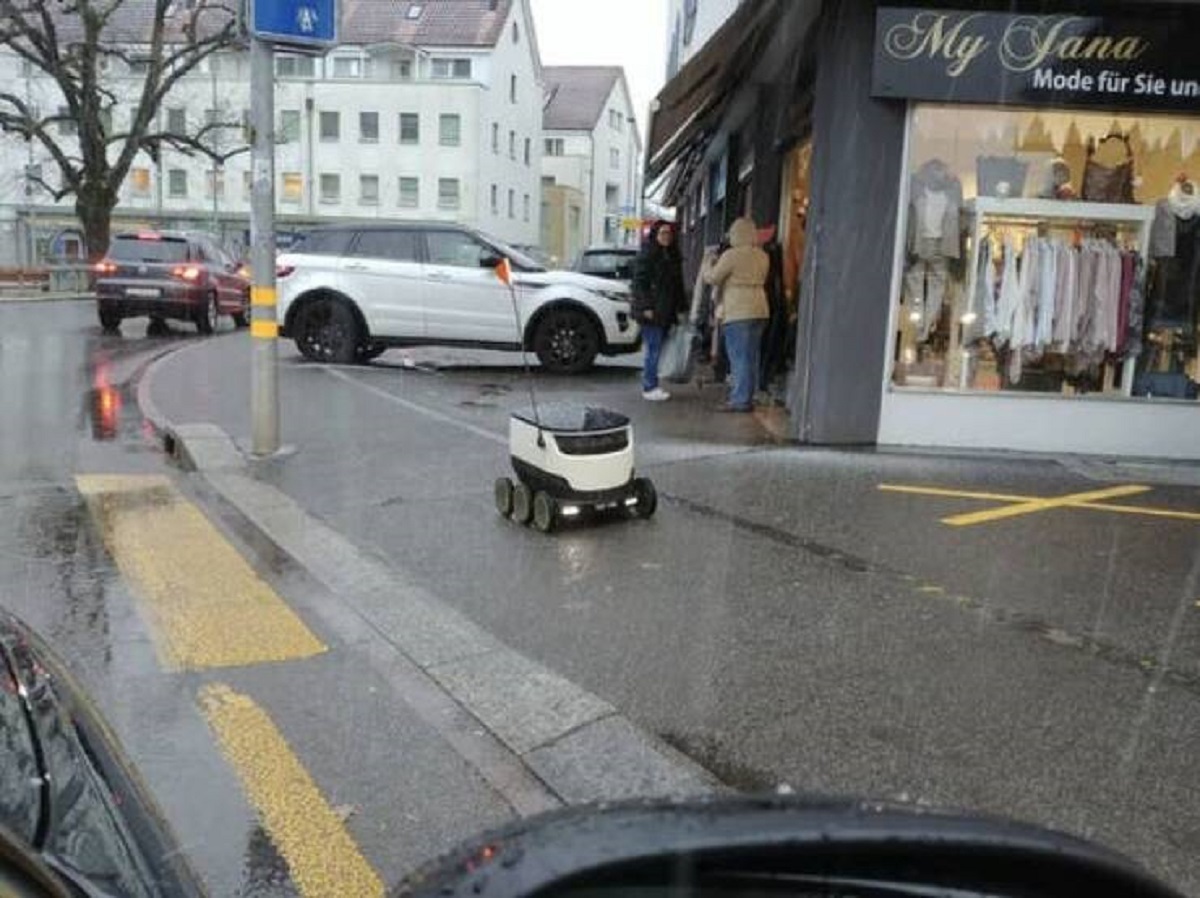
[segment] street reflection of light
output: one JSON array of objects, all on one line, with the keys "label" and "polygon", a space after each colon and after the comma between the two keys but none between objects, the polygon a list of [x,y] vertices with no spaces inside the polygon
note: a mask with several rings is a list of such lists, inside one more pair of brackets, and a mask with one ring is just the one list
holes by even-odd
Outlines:
[{"label": "street reflection of light", "polygon": [[109,374],[111,366],[109,360],[105,359],[98,362],[93,375],[92,408],[92,418],[93,436],[99,440],[109,440],[116,438],[122,404],[122,399],[118,390],[110,384]]}]

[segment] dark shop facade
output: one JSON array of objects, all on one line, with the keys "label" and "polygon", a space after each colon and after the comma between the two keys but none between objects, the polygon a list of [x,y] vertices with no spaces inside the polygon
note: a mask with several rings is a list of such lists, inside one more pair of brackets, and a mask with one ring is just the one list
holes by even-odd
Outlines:
[{"label": "dark shop facade", "polygon": [[1200,330],[1200,52],[1200,3],[883,3],[866,0],[747,0],[661,91],[650,119],[647,179],[676,210],[689,277],[739,214],[751,214],[781,260],[781,311],[788,335],[773,371],[775,389],[786,400],[791,438],[807,444],[941,447],[1174,459],[1200,459],[1197,341]]}]

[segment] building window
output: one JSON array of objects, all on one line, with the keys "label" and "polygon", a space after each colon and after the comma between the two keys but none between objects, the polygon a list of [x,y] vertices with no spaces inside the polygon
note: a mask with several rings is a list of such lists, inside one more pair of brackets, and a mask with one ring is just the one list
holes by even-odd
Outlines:
[{"label": "building window", "polygon": [[291,204],[297,204],[301,202],[303,198],[303,177],[301,173],[297,172],[283,172],[282,179],[281,202]]},{"label": "building window", "polygon": [[549,138],[544,141],[544,155],[551,157],[562,157],[565,153],[565,140],[562,138]]},{"label": "building window", "polygon": [[615,110],[610,110],[609,112],[610,128],[619,132],[623,130],[623,117],[619,111]]},{"label": "building window", "polygon": [[74,135],[78,133],[78,124],[74,117],[71,116],[69,107],[63,106],[59,106],[56,113],[61,117],[58,123],[58,131],[60,135]]},{"label": "building window", "polygon": [[281,113],[279,141],[283,143],[291,143],[300,140],[301,118],[301,114],[299,110],[283,110]]},{"label": "building window", "polygon": [[[1180,322],[1194,332],[1193,288],[1138,254],[1149,238],[1157,202],[1200,189],[1177,180],[1184,171],[1196,178],[1194,149],[1200,139],[1200,121],[1185,117],[1044,108],[920,104],[913,106],[909,154],[903,176],[913,187],[898,232],[909,235],[900,259],[903,269],[895,304],[895,329],[889,338],[892,386],[981,393],[1088,394],[1094,398],[1187,396],[1198,361],[1196,339],[1180,342]],[[1093,153],[1097,165],[1122,165],[1132,152],[1139,180],[1130,203],[1087,202],[1085,170]],[[1118,272],[1144,265],[1151,270],[1138,327],[1129,327],[1128,310],[1136,295]],[[1016,281],[1019,274],[1057,271],[1060,275],[1023,306]],[[1078,268],[1090,277],[1098,269],[1108,272],[1089,291],[1071,290],[1062,272]]]},{"label": "building window", "polygon": [[498,186],[492,183],[490,190],[490,207],[491,211],[494,215],[499,213],[499,201]]},{"label": "building window", "polygon": [[222,169],[218,168],[213,168],[206,171],[206,196],[211,199],[219,199],[224,197],[224,173]]},{"label": "building window", "polygon": [[129,70],[131,75],[136,76],[146,76],[150,70],[150,60],[146,59],[132,59],[129,63]]},{"label": "building window", "polygon": [[149,168],[143,167],[135,167],[130,170],[129,179],[131,194],[135,197],[148,197],[150,194],[151,182],[151,173]]},{"label": "building window", "polygon": [[515,219],[515,190],[509,188],[507,198],[508,200],[507,205],[509,219]]},{"label": "building window", "polygon": [[412,60],[408,59],[393,60],[391,69],[393,79],[405,81],[411,80],[412,76]]},{"label": "building window", "polygon": [[610,168],[616,169],[620,169],[620,150],[617,148],[610,148]]},{"label": "building window", "polygon": [[415,20],[419,19],[423,11],[424,3],[410,2],[407,9],[406,8],[405,17],[409,20]]},{"label": "building window", "polygon": [[460,183],[458,179],[450,178],[438,178],[438,209],[455,210],[460,207]]},{"label": "building window", "polygon": [[315,74],[315,58],[306,56],[277,56],[275,58],[275,72],[277,77],[284,78],[313,78]]},{"label": "building window", "polygon": [[518,81],[517,76],[514,74],[510,76],[510,103],[515,104],[517,101],[517,87]]},{"label": "building window", "polygon": [[526,223],[530,221],[531,211],[531,199],[530,195],[526,193],[523,197],[523,219]]},{"label": "building window", "polygon": [[512,24],[512,42],[515,44],[519,42],[520,38],[520,31],[518,22],[514,20]]},{"label": "building window", "polygon": [[365,143],[371,143],[378,142],[379,136],[379,113],[371,111],[359,112],[359,141]]},{"label": "building window", "polygon": [[420,122],[418,113],[399,113],[399,142],[402,144],[414,145],[419,143],[420,139]]},{"label": "building window", "polygon": [[340,136],[340,113],[336,111],[321,111],[319,114],[319,133],[321,141],[337,141]]},{"label": "building window", "polygon": [[541,183],[543,187],[551,187],[556,186],[556,178],[553,176],[542,176]]},{"label": "building window", "polygon": [[516,132],[510,130],[508,137],[508,150],[510,159],[515,160],[516,158]]},{"label": "building window", "polygon": [[461,142],[461,116],[457,114],[441,114],[439,118],[439,144],[443,146],[459,146]]},{"label": "building window", "polygon": [[336,203],[340,202],[340,175],[332,173],[322,173],[320,176],[320,201],[323,203]]},{"label": "building window", "polygon": [[689,47],[694,37],[698,8],[698,0],[684,0],[684,18],[682,32],[682,42],[684,47]]},{"label": "building window", "polygon": [[252,179],[252,175],[250,171],[247,170],[242,172],[243,193],[245,198],[248,202],[252,200],[253,188]]},{"label": "building window", "polygon": [[524,138],[524,163],[527,167],[531,165],[531,138]]},{"label": "building window", "polygon": [[170,169],[168,172],[168,196],[174,198],[186,198],[188,194],[188,180],[187,171],[183,169]]},{"label": "building window", "polygon": [[365,70],[363,60],[358,57],[334,57],[333,62],[333,78],[363,78]]},{"label": "building window", "polygon": [[500,150],[500,127],[498,123],[493,123],[492,128],[491,146],[494,154],[498,154]]},{"label": "building window", "polygon": [[410,176],[403,176],[399,178],[399,205],[403,208],[417,208],[420,202],[419,191],[419,178]]},{"label": "building window", "polygon": [[377,205],[379,202],[379,177],[376,175],[360,175],[360,190],[359,201],[361,205]]},{"label": "building window", "polygon": [[469,80],[472,75],[472,61],[468,58],[434,58],[431,64],[431,78],[439,80]]}]

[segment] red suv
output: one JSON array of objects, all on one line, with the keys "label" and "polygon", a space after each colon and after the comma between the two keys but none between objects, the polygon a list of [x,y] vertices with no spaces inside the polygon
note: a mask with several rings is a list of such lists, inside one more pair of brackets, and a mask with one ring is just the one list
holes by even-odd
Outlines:
[{"label": "red suv", "polygon": [[212,333],[221,315],[231,315],[236,326],[245,328],[249,320],[250,274],[209,235],[161,231],[116,234],[112,239],[107,256],[95,266],[97,302],[100,322],[105,331],[116,332],[124,318],[147,316],[158,325],[167,318],[194,322],[202,335]]}]

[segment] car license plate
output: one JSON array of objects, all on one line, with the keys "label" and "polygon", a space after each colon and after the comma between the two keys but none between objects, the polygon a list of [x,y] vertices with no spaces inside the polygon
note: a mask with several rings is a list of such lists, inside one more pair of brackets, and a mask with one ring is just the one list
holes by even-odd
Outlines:
[{"label": "car license plate", "polygon": [[126,289],[126,295],[132,297],[157,298],[162,294],[159,288],[146,288],[130,287]]}]

